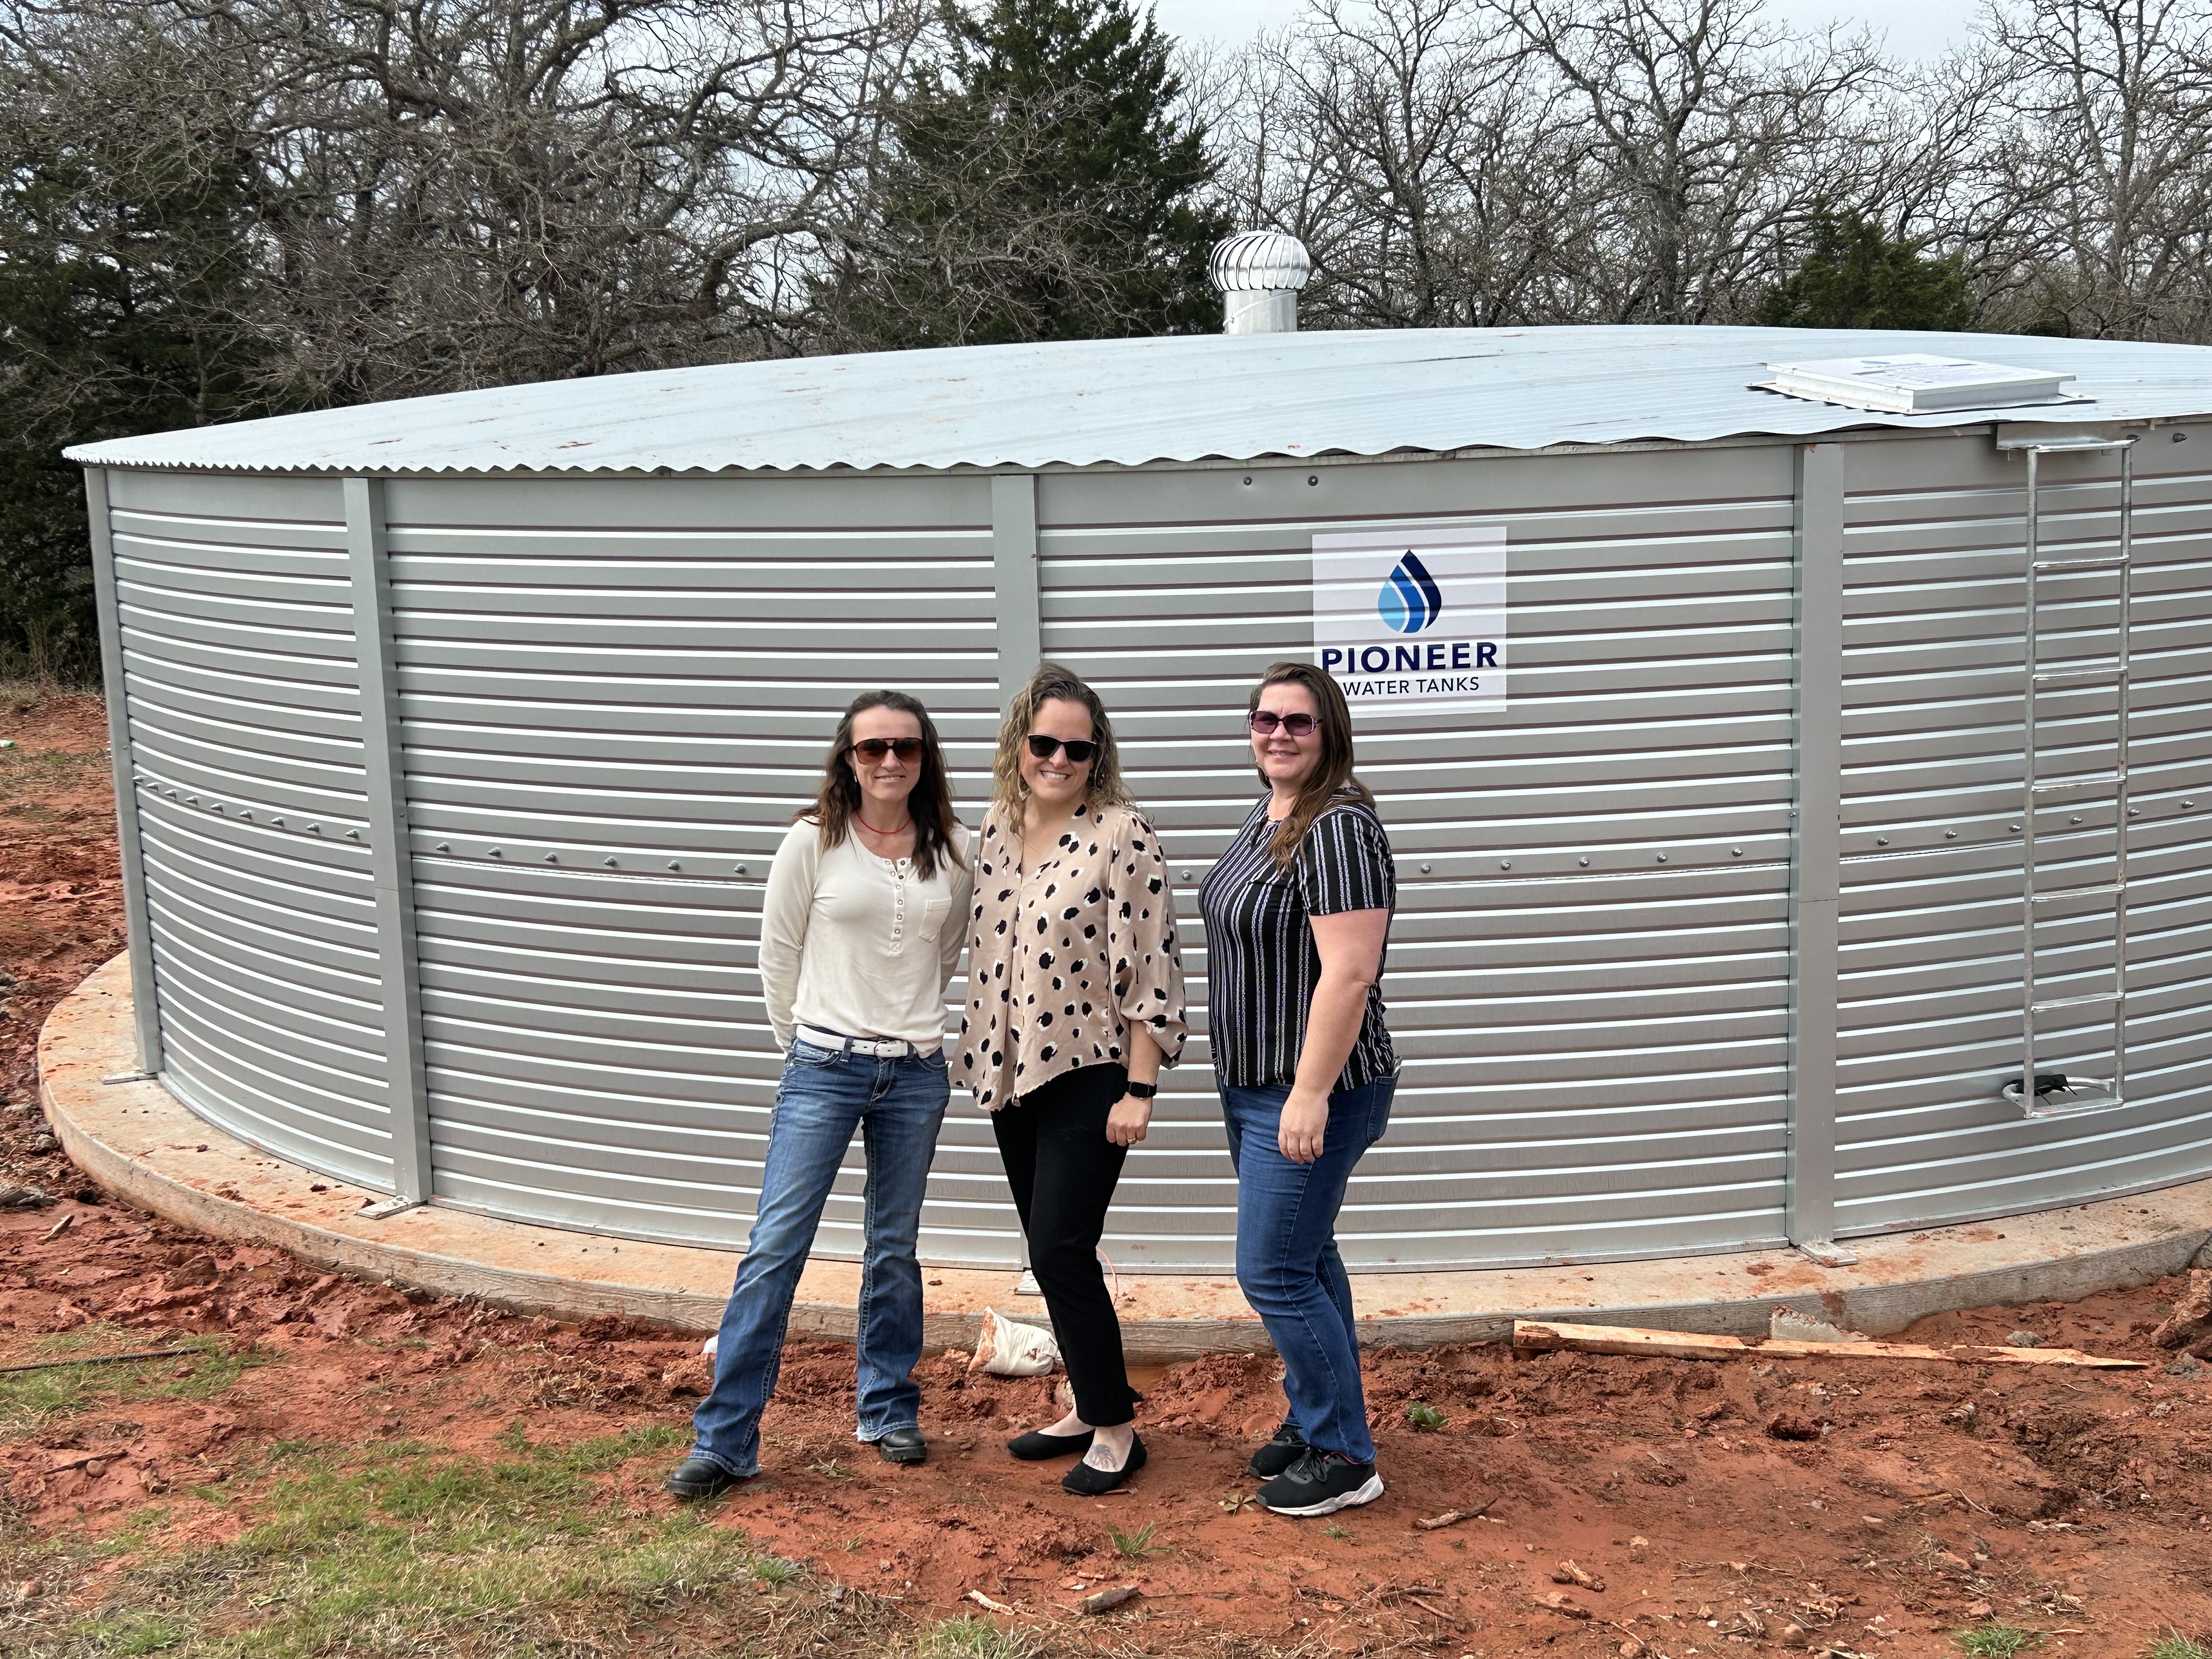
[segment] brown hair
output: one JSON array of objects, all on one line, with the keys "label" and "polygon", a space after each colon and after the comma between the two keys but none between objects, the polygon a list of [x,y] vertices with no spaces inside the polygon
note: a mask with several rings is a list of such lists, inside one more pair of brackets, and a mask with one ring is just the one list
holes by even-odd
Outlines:
[{"label": "brown hair", "polygon": [[851,822],[861,802],[861,788],[848,759],[853,749],[853,726],[859,713],[882,707],[908,714],[919,723],[923,747],[918,775],[907,801],[915,834],[914,865],[917,876],[925,882],[933,877],[941,860],[958,866],[963,863],[953,838],[954,817],[947,774],[938,732],[922,702],[906,693],[879,689],[861,694],[850,703],[839,723],[824,761],[823,775],[816,802],[793,818],[818,823],[823,850],[839,846],[851,832]]},{"label": "brown hair", "polygon": [[1269,852],[1286,872],[1295,865],[1298,849],[1316,817],[1330,805],[1347,798],[1373,807],[1374,796],[1353,775],[1354,755],[1349,706],[1334,677],[1312,664],[1285,660],[1271,665],[1254,689],[1248,702],[1248,716],[1257,710],[1261,695],[1271,684],[1294,684],[1305,688],[1313,697],[1317,712],[1321,752],[1314,772],[1295,797],[1291,811],[1276,828],[1267,845]]},{"label": "brown hair", "polygon": [[[1042,660],[1010,703],[1000,730],[994,768],[994,805],[1003,823],[1024,807],[1029,789],[1021,775],[1020,757],[1038,709],[1048,702],[1058,700],[1079,703],[1086,708],[1098,749],[1091,763],[1085,793],[1086,807],[1132,805],[1121,775],[1116,743],[1103,703],[1088,684],[1061,665]],[[1009,826],[1018,831],[1018,820]]]}]

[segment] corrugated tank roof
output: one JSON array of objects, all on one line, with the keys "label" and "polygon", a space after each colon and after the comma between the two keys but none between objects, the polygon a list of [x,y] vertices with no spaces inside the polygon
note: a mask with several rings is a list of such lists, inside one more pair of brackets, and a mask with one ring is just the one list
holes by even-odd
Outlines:
[{"label": "corrugated tank roof", "polygon": [[[478,390],[112,441],[67,452],[82,465],[201,471],[411,474],[1050,466],[1391,453],[1761,435],[1807,436],[1856,428],[1946,428],[2004,418],[2081,423],[2212,414],[2212,348],[1985,335],[1667,326],[1591,326],[1499,330],[1390,331],[1071,342],[778,360]],[[1806,402],[1752,388],[1771,362],[1927,351],[2072,374],[2085,401],[2018,410],[1900,416]]]}]

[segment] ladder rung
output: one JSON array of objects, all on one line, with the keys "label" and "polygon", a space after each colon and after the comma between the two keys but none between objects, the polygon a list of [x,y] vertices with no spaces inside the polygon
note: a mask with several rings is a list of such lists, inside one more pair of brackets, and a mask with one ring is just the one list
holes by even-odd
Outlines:
[{"label": "ladder rung", "polygon": [[2033,676],[2033,683],[2039,685],[2049,682],[2082,681],[2103,678],[2115,683],[2128,677],[2128,670],[2109,667],[2065,669],[2039,672]]},{"label": "ladder rung", "polygon": [[1998,450],[2015,452],[2033,450],[2043,453],[2109,452],[2133,447],[2137,441],[2134,436],[2113,439],[2075,436],[2040,438],[2015,436],[1998,439]]},{"label": "ladder rung", "polygon": [[2033,894],[2029,896],[2030,902],[2034,903],[2054,902],[2077,898],[2115,895],[2123,890],[2124,882],[2090,887],[2070,888],[2054,892]]},{"label": "ladder rung", "polygon": [[2116,787],[2125,780],[2124,773],[2034,783],[2031,787],[2037,794],[2096,787]]},{"label": "ladder rung", "polygon": [[2036,561],[2031,568],[2035,572],[2116,568],[2129,566],[2133,562],[2130,556],[2110,555],[2065,559]]},{"label": "ladder rung", "polygon": [[2123,992],[2093,994],[2075,997],[2036,1002],[2030,1005],[2030,1012],[2039,1013],[2077,1006],[2124,1000],[2126,994]]}]

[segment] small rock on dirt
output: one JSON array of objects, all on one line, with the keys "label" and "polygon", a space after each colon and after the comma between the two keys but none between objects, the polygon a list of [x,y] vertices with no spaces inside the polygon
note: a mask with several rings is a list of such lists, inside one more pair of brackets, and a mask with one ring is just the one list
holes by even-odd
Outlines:
[{"label": "small rock on dirt", "polygon": [[37,1186],[0,1186],[0,1211],[31,1211],[48,1207],[55,1201],[52,1196]]},{"label": "small rock on dirt", "polygon": [[1801,1413],[1790,1412],[1777,1413],[1767,1425],[1766,1432],[1773,1438],[1788,1441],[1815,1441],[1820,1437],[1820,1430],[1817,1423]]},{"label": "small rock on dirt", "polygon": [[1553,1592],[1540,1597],[1531,1599],[1537,1607],[1562,1614],[1571,1619],[1587,1620],[1593,1616],[1590,1610],[1579,1605],[1560,1592]]},{"label": "small rock on dirt", "polygon": [[2038,1333],[2024,1329],[2019,1329],[2009,1333],[2007,1338],[2007,1346],[2018,1348],[2033,1348],[2042,1346],[2043,1339]]}]

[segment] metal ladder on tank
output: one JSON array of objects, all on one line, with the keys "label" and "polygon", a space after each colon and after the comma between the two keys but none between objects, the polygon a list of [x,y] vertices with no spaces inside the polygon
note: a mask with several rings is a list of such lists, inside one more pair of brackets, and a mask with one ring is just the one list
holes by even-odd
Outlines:
[{"label": "metal ladder on tank", "polygon": [[[2112,1109],[2125,1104],[2127,1038],[2129,763],[2134,436],[2001,439],[1999,450],[2023,453],[2027,463],[2025,627],[2023,849],[2023,1008],[2021,1072],[2000,1092],[2033,1119]],[[2040,462],[2045,456],[2117,453],[2119,458],[2118,552],[2084,557],[2044,558],[2040,544]],[[2112,665],[2042,668],[2039,663],[2039,604],[2043,577],[2098,570],[2113,570],[2119,584]],[[2112,990],[2039,1000],[2037,968],[2038,906],[2106,896],[2112,899],[2113,957]],[[2039,891],[2036,813],[2057,797],[2110,786],[2114,810],[2113,878],[2110,883]],[[2044,690],[2101,684],[2116,688],[2114,763],[2112,771],[2045,782],[2038,776],[2038,695]],[[2066,1009],[2110,1003],[2112,1009],[2112,1074],[2108,1079],[2038,1071],[2038,1017]]]}]

